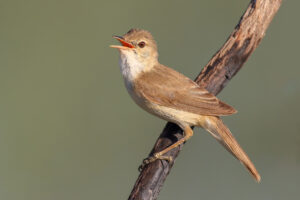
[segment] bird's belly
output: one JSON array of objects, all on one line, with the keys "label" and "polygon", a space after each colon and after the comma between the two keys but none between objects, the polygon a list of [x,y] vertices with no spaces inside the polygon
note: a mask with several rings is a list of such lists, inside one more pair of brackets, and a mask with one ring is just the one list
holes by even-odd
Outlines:
[{"label": "bird's belly", "polygon": [[151,111],[147,111],[167,121],[169,121],[175,123],[180,126],[183,127],[187,125],[192,126],[199,126],[200,120],[203,116],[196,114],[168,107],[162,106],[155,104],[151,104],[153,105],[148,105],[149,107],[148,109]]},{"label": "bird's belly", "polygon": [[132,98],[135,102],[137,104],[146,111],[164,120],[178,124],[180,126],[184,125],[183,126],[187,125],[192,126],[200,126],[199,122],[200,122],[203,116],[196,114],[168,107],[162,106],[152,103],[141,97],[137,95],[132,91],[127,90]]}]

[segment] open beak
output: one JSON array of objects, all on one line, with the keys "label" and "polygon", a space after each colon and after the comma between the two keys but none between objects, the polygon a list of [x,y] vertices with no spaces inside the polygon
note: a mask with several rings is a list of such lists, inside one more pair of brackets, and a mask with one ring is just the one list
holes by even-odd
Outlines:
[{"label": "open beak", "polygon": [[124,49],[131,49],[135,47],[130,43],[126,42],[123,37],[119,36],[113,36],[113,38],[117,39],[122,45],[123,46],[115,45],[110,45],[111,48]]}]

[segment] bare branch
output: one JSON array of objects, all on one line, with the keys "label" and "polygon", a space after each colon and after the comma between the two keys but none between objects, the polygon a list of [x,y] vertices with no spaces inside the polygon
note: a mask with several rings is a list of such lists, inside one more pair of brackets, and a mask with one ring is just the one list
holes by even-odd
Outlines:
[{"label": "bare branch", "polygon": [[[203,69],[195,80],[200,85],[212,93],[216,95],[224,88],[229,81],[239,70],[258,45],[265,34],[267,28],[281,5],[282,0],[251,0],[250,4],[226,42]],[[130,195],[129,200],[153,200],[157,198],[162,186],[174,163],[169,163],[165,161],[155,161],[145,167],[139,176]],[[150,154],[160,151],[164,149],[182,137],[182,130],[176,125],[168,122],[163,131],[157,140]],[[178,155],[183,145],[167,153],[175,159]]]}]

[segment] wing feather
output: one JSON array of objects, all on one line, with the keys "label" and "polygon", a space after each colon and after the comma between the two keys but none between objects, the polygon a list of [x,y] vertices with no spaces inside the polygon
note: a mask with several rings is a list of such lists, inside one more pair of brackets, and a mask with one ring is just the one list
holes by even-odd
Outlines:
[{"label": "wing feather", "polygon": [[203,115],[209,115],[216,116],[229,115],[237,112],[233,107],[232,107],[217,99],[213,94],[209,93],[206,89],[199,86],[194,82],[185,76],[178,72],[172,69],[166,67],[162,65],[156,65],[153,69],[140,75],[134,85],[136,92],[142,97],[148,101],[155,103],[159,105],[177,109],[193,113]]}]

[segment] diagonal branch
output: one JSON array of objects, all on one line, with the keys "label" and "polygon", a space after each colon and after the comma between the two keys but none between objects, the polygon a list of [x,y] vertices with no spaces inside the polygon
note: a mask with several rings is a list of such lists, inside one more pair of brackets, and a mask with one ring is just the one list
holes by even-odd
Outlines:
[{"label": "diagonal branch", "polygon": [[[281,5],[282,0],[251,0],[247,9],[226,42],[203,69],[195,80],[198,84],[205,88],[212,93],[216,95],[224,88],[229,81],[239,70],[258,45],[265,34],[267,28]],[[165,161],[156,161],[144,167],[138,178],[130,195],[129,200],[152,200],[157,198],[165,180],[175,162],[169,163]],[[176,125],[168,122],[163,131],[157,140],[150,154],[160,151],[164,149],[182,137],[182,130]],[[167,153],[170,156],[175,160],[179,153],[183,145]]]}]

